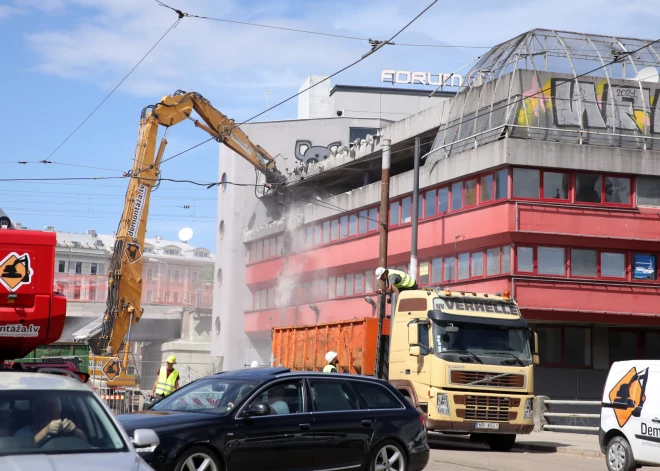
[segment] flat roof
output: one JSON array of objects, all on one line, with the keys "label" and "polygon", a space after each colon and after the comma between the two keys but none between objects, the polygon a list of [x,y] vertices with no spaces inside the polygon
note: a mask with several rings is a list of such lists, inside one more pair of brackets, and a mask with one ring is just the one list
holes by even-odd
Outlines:
[{"label": "flat roof", "polygon": [[[330,97],[336,92],[353,92],[362,93],[385,94],[397,95],[420,96],[428,96],[433,91],[430,89],[397,87],[379,87],[367,86],[345,85],[335,85],[330,92]],[[456,96],[456,91],[443,91],[439,90],[434,93],[433,97],[441,97],[450,98]]]}]

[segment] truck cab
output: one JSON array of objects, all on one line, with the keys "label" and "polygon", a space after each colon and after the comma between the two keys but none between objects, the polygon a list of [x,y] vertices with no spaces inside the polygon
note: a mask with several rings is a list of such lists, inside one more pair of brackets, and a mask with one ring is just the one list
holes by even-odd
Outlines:
[{"label": "truck cab", "polygon": [[474,441],[486,441],[492,450],[507,451],[513,447],[516,434],[530,434],[533,429],[533,366],[538,363],[536,335],[530,331],[516,303],[506,292],[500,295],[422,289],[401,292],[395,302],[395,310],[391,320],[389,368],[389,381],[426,414],[429,430],[446,433],[469,434]]}]

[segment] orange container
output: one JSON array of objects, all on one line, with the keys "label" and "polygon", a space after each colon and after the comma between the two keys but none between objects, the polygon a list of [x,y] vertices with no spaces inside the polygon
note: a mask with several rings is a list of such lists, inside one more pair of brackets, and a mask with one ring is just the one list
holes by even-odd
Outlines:
[{"label": "orange container", "polygon": [[356,374],[374,375],[378,332],[378,318],[364,318],[323,324],[272,328],[272,334],[273,366],[281,366],[300,371],[321,371],[326,364],[325,356],[328,351],[337,351],[339,361],[338,368],[340,372]]}]

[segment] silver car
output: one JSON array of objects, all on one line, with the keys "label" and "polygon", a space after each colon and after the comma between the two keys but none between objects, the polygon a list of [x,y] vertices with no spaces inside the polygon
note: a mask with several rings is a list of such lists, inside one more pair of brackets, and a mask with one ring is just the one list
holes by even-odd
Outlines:
[{"label": "silver car", "polygon": [[15,372],[1,372],[0,377],[0,469],[17,470],[55,470],[134,471],[153,470],[136,454],[136,447],[147,450],[158,445],[159,439],[153,430],[137,430],[131,441],[108,408],[88,386],[79,380],[55,374]]}]

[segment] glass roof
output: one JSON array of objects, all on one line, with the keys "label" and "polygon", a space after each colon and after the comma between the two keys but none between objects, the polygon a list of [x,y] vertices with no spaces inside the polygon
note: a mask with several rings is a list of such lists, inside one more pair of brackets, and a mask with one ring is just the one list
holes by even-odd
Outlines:
[{"label": "glass roof", "polygon": [[505,137],[549,140],[584,144],[607,145],[645,149],[660,148],[660,112],[654,112],[660,97],[660,41],[535,29],[496,46],[479,58],[468,74],[457,96],[443,104],[443,120],[431,153],[434,160]]}]

